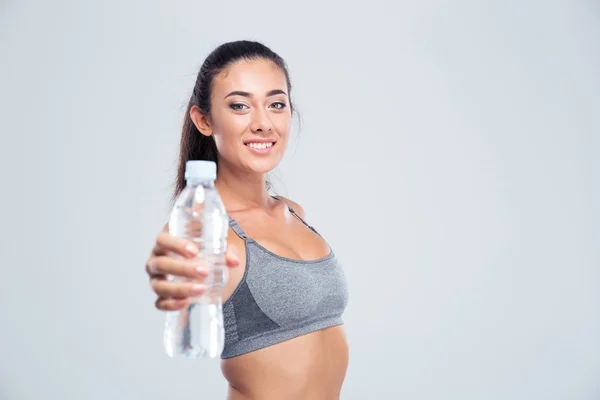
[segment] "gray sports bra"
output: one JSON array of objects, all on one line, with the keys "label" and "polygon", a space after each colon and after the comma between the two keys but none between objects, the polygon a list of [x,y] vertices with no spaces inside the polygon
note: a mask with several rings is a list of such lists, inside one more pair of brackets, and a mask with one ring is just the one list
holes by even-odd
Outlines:
[{"label": "gray sports bra", "polygon": [[[224,359],[250,352],[318,330],[337,325],[343,324],[342,316],[348,300],[347,282],[340,264],[331,249],[329,254],[321,259],[304,261],[286,258],[271,252],[246,235],[234,219],[230,219],[230,225],[237,235],[246,242],[246,268],[242,279],[229,299],[223,304],[225,343],[221,358]],[[319,234],[289,207],[291,213],[309,228]]]}]

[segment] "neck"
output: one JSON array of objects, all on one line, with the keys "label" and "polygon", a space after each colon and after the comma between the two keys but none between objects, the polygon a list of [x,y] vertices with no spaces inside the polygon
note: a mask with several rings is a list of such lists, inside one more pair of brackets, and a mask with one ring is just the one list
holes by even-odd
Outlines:
[{"label": "neck", "polygon": [[233,212],[256,208],[266,208],[273,200],[267,191],[266,178],[265,174],[249,173],[242,171],[232,169],[225,163],[220,160],[215,185],[224,203],[226,209]]}]

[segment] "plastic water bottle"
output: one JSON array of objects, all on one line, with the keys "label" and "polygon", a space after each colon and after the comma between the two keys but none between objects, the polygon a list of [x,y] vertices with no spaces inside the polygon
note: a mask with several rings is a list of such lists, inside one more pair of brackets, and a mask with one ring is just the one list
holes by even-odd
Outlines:
[{"label": "plastic water bottle", "polygon": [[[222,201],[214,185],[216,177],[216,163],[209,161],[187,161],[185,175],[186,185],[176,200],[169,220],[169,233],[174,236],[186,238],[194,242],[199,249],[198,257],[199,265],[207,265],[210,274],[203,280],[206,287],[204,294],[189,299],[190,305],[183,310],[167,312],[164,335],[164,344],[167,354],[172,357],[181,355],[193,358],[219,357],[222,352],[224,344],[224,329],[222,309],[222,295],[228,276],[225,260],[227,242],[228,218]],[[169,276],[168,279],[174,281],[187,281],[191,279],[187,278]]]}]

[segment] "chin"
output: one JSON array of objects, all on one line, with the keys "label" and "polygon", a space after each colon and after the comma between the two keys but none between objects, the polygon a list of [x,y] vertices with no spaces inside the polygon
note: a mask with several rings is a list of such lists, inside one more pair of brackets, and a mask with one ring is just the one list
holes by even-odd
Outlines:
[{"label": "chin", "polygon": [[268,173],[275,169],[278,165],[280,160],[270,160],[266,159],[264,160],[250,160],[247,164],[247,168],[257,173],[264,174]]}]

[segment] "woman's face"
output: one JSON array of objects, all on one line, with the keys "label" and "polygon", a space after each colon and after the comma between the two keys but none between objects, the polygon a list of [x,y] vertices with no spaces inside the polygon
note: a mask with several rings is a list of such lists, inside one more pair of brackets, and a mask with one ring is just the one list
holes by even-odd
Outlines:
[{"label": "woman's face", "polygon": [[225,162],[239,168],[258,173],[266,173],[274,169],[281,160],[287,147],[292,116],[285,74],[276,64],[267,60],[245,60],[234,63],[214,78],[211,96],[210,131],[214,136],[219,154],[219,162]]}]

